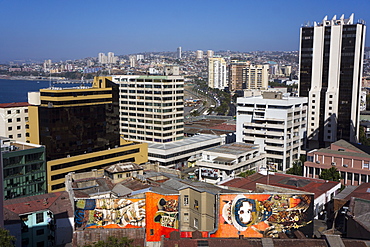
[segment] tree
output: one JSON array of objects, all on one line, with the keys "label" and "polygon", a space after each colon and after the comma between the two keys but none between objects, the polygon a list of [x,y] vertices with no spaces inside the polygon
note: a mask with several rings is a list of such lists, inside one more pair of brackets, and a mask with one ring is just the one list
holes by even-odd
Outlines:
[{"label": "tree", "polygon": [[340,172],[338,171],[337,171],[336,167],[332,167],[328,169],[323,169],[320,175],[319,176],[320,179],[322,179],[331,181],[335,181],[339,182],[341,178]]},{"label": "tree", "polygon": [[132,239],[128,239],[127,237],[117,238],[113,236],[109,236],[107,240],[105,241],[101,240],[97,242],[92,245],[85,245],[85,247],[134,247]]},{"label": "tree", "polygon": [[242,177],[246,177],[251,175],[257,172],[254,170],[248,170],[244,172],[242,172],[237,176]]},{"label": "tree", "polygon": [[16,239],[14,236],[10,235],[9,231],[5,229],[1,228],[0,229],[0,246],[5,247],[13,247]]},{"label": "tree", "polygon": [[293,161],[293,166],[286,171],[287,174],[297,175],[299,176],[303,176],[303,167],[301,161],[295,161],[294,163]]}]

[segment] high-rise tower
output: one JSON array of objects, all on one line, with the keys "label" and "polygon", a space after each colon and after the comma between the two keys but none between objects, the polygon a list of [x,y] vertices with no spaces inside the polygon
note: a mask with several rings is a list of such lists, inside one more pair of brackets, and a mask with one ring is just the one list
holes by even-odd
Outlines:
[{"label": "high-rise tower", "polygon": [[340,139],[344,139],[351,142],[357,142],[359,131],[359,107],[360,101],[361,79],[363,67],[363,56],[365,40],[365,34],[366,28],[363,21],[355,22],[353,13],[348,19],[344,19],[343,14],[338,20],[335,15],[330,21],[326,16],[320,24],[315,22],[313,26],[306,25],[301,28],[300,47],[300,79],[299,96],[308,97],[308,120],[307,133],[309,149],[328,146],[330,143]]}]

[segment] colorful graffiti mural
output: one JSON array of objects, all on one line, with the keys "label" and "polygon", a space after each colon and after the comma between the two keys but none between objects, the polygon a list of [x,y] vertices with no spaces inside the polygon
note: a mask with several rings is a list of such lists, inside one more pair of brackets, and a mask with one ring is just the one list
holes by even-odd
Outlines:
[{"label": "colorful graffiti mural", "polygon": [[75,201],[75,229],[94,228],[134,228],[145,227],[145,219],[146,213],[145,208],[145,199],[82,199]]},{"label": "colorful graffiti mural", "polygon": [[277,237],[278,233],[283,232],[287,233],[294,229],[299,229],[307,235],[312,235],[313,227],[312,221],[313,213],[313,195],[296,195],[276,194],[272,195],[268,194],[229,194],[227,195],[220,195],[219,220],[219,226],[217,232],[211,235],[213,237],[237,237],[240,235],[247,237]]},{"label": "colorful graffiti mural", "polygon": [[179,195],[163,195],[155,193],[150,192],[146,194],[147,214],[147,218],[146,235],[147,241],[153,242],[160,241],[162,235],[168,238],[171,231],[179,231],[179,217],[178,213],[179,209],[178,200]]}]

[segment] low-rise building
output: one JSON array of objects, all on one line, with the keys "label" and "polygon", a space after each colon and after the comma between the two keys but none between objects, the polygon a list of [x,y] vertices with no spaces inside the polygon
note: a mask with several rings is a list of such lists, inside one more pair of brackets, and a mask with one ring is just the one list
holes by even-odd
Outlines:
[{"label": "low-rise building", "polygon": [[220,183],[219,186],[225,186],[228,188],[237,188],[257,192],[270,191],[284,193],[282,192],[297,191],[302,191],[314,194],[314,216],[317,218],[324,215],[325,206],[338,192],[341,187],[341,183],[337,182],[311,178],[307,178],[299,176],[277,173],[268,173],[266,176],[260,173],[256,173],[245,178],[238,178]]},{"label": "low-rise building", "polygon": [[307,160],[304,164],[304,176],[309,177],[318,178],[323,169],[329,169],[334,166],[338,172],[339,171],[341,175],[341,183],[344,185],[358,185],[365,182],[370,182],[370,155],[366,146],[356,144],[352,144],[344,140],[340,140],[331,144],[329,148],[316,149],[307,153]]},{"label": "low-rise building", "polygon": [[15,247],[26,246],[58,246],[67,244],[72,242],[73,222],[73,212],[71,202],[67,192],[58,192],[56,193],[52,193],[27,197],[11,199],[4,202],[4,224],[6,229],[10,231],[10,234],[16,237]]},{"label": "low-rise building", "polygon": [[242,172],[247,170],[258,171],[260,167],[265,167],[265,155],[261,155],[258,144],[232,143],[205,149],[202,153],[202,158],[195,163],[198,168],[198,177],[200,181],[216,183],[229,178],[233,178]]}]

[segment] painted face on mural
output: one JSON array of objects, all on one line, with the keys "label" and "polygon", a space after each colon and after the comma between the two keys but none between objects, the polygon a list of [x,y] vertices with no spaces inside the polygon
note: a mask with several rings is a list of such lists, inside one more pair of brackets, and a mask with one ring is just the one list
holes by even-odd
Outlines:
[{"label": "painted face on mural", "polygon": [[238,213],[240,220],[242,223],[247,224],[252,221],[252,211],[253,207],[251,203],[249,202],[243,202],[240,207]]}]

